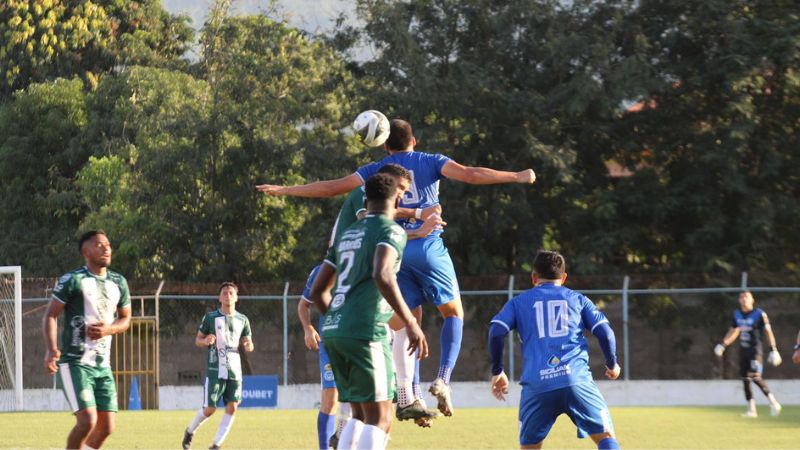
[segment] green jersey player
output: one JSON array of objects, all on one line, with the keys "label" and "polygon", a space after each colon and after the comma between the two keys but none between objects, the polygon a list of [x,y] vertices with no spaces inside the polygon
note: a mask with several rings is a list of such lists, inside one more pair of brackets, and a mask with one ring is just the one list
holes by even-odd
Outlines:
[{"label": "green jersey player", "polygon": [[190,448],[194,433],[216,410],[217,404],[221,398],[225,405],[225,413],[221,421],[211,448],[220,448],[231,428],[234,420],[234,415],[241,400],[242,382],[242,372],[239,348],[252,353],[254,347],[248,318],[234,309],[238,298],[238,288],[233,282],[225,282],[220,286],[219,295],[220,308],[205,315],[199,327],[195,342],[195,346],[208,348],[208,364],[204,387],[204,397],[203,406],[199,409],[191,423],[185,431],[182,446],[185,450]]},{"label": "green jersey player", "polygon": [[[127,282],[123,276],[107,269],[111,261],[112,250],[110,242],[102,229],[83,233],[78,242],[80,252],[87,264],[62,276],[53,290],[53,295],[43,319],[43,333],[47,349],[44,363],[47,371],[52,374],[58,372],[61,383],[69,405],[76,417],[76,424],[68,436],[67,448],[100,447],[113,430],[115,422],[115,414],[118,409],[116,386],[110,366],[111,335],[126,331],[129,325],[131,314],[130,298]],[[57,343],[57,317],[63,313],[65,317],[61,348]]]},{"label": "green jersey player", "polygon": [[[325,314],[322,327],[322,333],[330,358],[340,400],[350,402],[353,414],[342,432],[339,442],[341,448],[384,448],[391,421],[394,390],[394,373],[389,338],[388,322],[394,310],[406,325],[409,338],[409,351],[414,354],[419,348],[421,357],[427,356],[427,343],[422,332],[404,301],[397,285],[396,275],[407,239],[405,231],[392,220],[401,197],[395,177],[384,174],[376,174],[365,182],[368,216],[345,229],[331,249],[311,289],[312,299]],[[333,287],[335,278],[336,283],[331,300],[322,295]]]}]

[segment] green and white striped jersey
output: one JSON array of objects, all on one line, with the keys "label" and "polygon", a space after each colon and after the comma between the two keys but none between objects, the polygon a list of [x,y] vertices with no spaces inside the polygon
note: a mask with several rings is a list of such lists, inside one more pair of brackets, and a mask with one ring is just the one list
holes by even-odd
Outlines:
[{"label": "green and white striped jersey", "polygon": [[53,298],[65,305],[64,315],[65,321],[62,338],[60,363],[78,363],[94,367],[109,367],[112,336],[108,335],[96,340],[88,337],[86,333],[87,325],[103,322],[109,324],[113,322],[117,308],[130,307],[130,294],[126,279],[121,275],[108,269],[105,277],[96,276],[85,266],[63,275],[53,290]]},{"label": "green and white striped jersey", "polygon": [[209,346],[208,359],[208,372],[217,372],[218,379],[242,380],[241,360],[239,353],[239,344],[242,338],[251,336],[251,330],[248,318],[239,312],[235,312],[231,315],[226,315],[219,309],[205,314],[198,331],[205,335],[215,334],[216,340],[215,346]]}]

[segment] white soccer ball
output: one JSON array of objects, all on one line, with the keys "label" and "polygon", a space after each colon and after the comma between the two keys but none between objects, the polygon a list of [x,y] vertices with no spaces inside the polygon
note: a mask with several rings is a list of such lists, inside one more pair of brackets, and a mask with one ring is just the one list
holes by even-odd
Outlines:
[{"label": "white soccer ball", "polygon": [[381,146],[388,139],[390,131],[390,125],[389,121],[385,115],[379,111],[375,110],[367,110],[359,114],[356,118],[353,124],[353,128],[357,134],[359,134],[363,143],[368,146],[373,147]]}]

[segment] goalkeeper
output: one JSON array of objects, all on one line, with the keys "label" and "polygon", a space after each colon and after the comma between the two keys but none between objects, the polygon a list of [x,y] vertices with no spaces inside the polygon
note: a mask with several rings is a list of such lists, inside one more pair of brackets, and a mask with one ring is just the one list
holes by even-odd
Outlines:
[{"label": "goalkeeper", "polygon": [[772,416],[778,416],[782,408],[762,378],[763,369],[762,346],[762,331],[766,334],[771,350],[768,356],[768,362],[774,366],[781,365],[782,359],[777,350],[775,337],[772,330],[766,313],[759,308],[755,308],[755,300],[750,291],[741,292],[739,297],[740,309],[734,311],[733,320],[730,328],[724,337],[721,343],[715,346],[714,352],[718,357],[722,356],[726,348],[739,338],[740,348],[740,372],[744,385],[745,397],[748,403],[748,410],[742,417],[757,418],[756,404],[752,394],[751,382],[755,383],[768,398]]}]

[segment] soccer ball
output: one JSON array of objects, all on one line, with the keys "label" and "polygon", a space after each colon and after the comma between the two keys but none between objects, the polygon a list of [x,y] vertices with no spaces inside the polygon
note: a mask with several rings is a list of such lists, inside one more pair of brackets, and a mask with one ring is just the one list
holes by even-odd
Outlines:
[{"label": "soccer ball", "polygon": [[367,110],[359,114],[356,118],[353,124],[353,128],[357,134],[359,134],[363,143],[370,147],[377,147],[383,145],[389,136],[390,132],[390,125],[389,121],[384,114],[376,110]]}]

